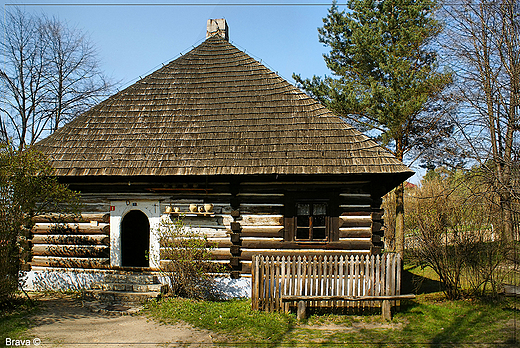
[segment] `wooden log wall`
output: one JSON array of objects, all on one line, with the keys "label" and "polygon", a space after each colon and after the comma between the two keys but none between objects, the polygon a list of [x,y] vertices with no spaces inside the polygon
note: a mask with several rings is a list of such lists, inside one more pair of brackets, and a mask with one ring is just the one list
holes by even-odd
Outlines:
[{"label": "wooden log wall", "polygon": [[382,199],[379,197],[374,197],[368,193],[339,193],[340,220],[339,237],[341,241],[346,239],[363,241],[370,245],[370,254],[379,254],[383,248],[384,224],[383,215],[384,211],[381,209]]},{"label": "wooden log wall", "polygon": [[[32,230],[32,260],[29,265],[33,266],[63,268],[72,268],[91,269],[108,268],[110,264],[109,259],[110,230],[109,225],[110,217],[108,213],[83,214],[79,217],[70,216],[60,217],[54,215],[40,216],[34,218],[35,225]],[[56,222],[59,218],[61,222]]]},{"label": "wooden log wall", "polygon": [[[263,250],[275,251],[282,248],[283,240],[283,232],[284,228],[282,215],[241,215],[238,228],[232,225],[236,222],[231,214],[217,214],[211,217],[193,216],[186,214],[183,219],[184,223],[188,226],[207,236],[209,243],[215,247],[212,252],[212,256],[215,262],[231,270],[233,267],[232,263],[238,259],[241,266],[240,271],[241,274],[250,274],[252,257],[255,254]],[[237,255],[234,259],[233,251]]]},{"label": "wooden log wall", "polygon": [[[181,212],[186,212],[190,203],[201,205],[205,202],[214,204],[214,215],[204,216],[186,214],[184,222],[207,236],[209,241],[217,246],[212,253],[216,262],[234,270],[239,269],[242,276],[250,276],[253,256],[262,253],[277,254],[286,254],[333,255],[347,252],[351,254],[378,254],[382,248],[383,223],[380,197],[375,199],[368,193],[362,191],[357,184],[351,185],[356,188],[341,192],[337,187],[330,189],[340,191],[336,193],[338,206],[334,208],[338,215],[333,221],[336,225],[337,235],[335,240],[326,242],[290,241],[285,240],[285,217],[287,197],[291,192],[284,191],[288,183],[267,182],[240,183],[238,192],[231,191],[227,197],[221,192],[219,196],[188,197],[184,194],[163,202],[164,206],[178,207]],[[301,185],[294,190],[300,190],[307,186]],[[230,202],[234,202],[235,208],[231,207]],[[315,187],[321,183],[314,183]]]},{"label": "wooden log wall", "polygon": [[[206,216],[186,214],[185,223],[207,235],[209,241],[216,244],[213,254],[215,261],[242,275],[251,275],[252,256],[261,253],[331,255],[340,253],[363,254],[379,254],[383,244],[383,213],[380,207],[382,198],[372,192],[373,182],[367,178],[356,182],[314,177],[305,182],[300,177],[281,179],[273,176],[266,180],[250,177],[239,183],[235,177],[209,178],[197,177],[185,178],[186,182],[150,182],[127,180],[109,183],[71,183],[70,189],[81,191],[81,198],[84,209],[103,217],[110,208],[110,201],[135,200],[161,201],[161,212],[165,211],[166,206],[177,207],[182,212],[188,212],[190,204],[203,205],[208,202],[214,204],[213,213]],[[69,221],[71,234],[66,236],[54,233],[44,219],[36,222],[35,230],[33,264],[57,267],[108,267],[108,221],[98,221],[98,226],[92,226],[91,221],[96,221],[94,216],[85,216],[83,221]],[[286,220],[297,199],[307,198],[308,191],[313,196],[325,197],[329,202],[333,234],[328,242],[288,240],[287,232],[290,228]]]}]

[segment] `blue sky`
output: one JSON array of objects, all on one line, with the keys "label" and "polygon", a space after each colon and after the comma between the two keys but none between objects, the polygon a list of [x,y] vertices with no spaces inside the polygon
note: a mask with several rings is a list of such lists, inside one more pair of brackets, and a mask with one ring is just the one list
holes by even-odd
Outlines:
[{"label": "blue sky", "polygon": [[292,83],[292,72],[300,73],[303,77],[328,74],[322,55],[328,51],[318,40],[317,28],[323,24],[322,18],[326,16],[331,2],[320,0],[287,0],[283,2],[260,0],[249,2],[243,0],[231,1],[234,5],[224,5],[230,1],[200,1],[198,6],[195,1],[168,1],[160,0],[151,4],[144,1],[46,1],[31,0],[7,2],[6,8],[15,4],[21,4],[26,11],[54,16],[87,33],[98,49],[103,69],[108,75],[120,80],[126,85],[185,53],[205,39],[207,18],[225,18],[228,23],[231,42],[278,73]]},{"label": "blue sky", "polygon": [[[322,19],[326,16],[332,1],[318,0],[300,0],[270,1],[266,0],[206,1],[159,0],[152,3],[132,0],[96,1],[44,1],[34,0],[24,1],[15,0],[4,2],[4,9],[17,4],[27,11],[53,16],[86,33],[97,48],[103,71],[115,80],[122,82],[122,88],[127,86],[188,51],[205,39],[207,18],[225,18],[229,27],[230,42],[280,75],[293,84],[292,73],[298,73],[303,77],[322,76],[329,73],[323,59],[323,54],[329,51],[318,40],[317,28],[323,25]],[[340,9],[347,1],[337,1]],[[417,175],[412,178],[413,183],[417,181]]]}]

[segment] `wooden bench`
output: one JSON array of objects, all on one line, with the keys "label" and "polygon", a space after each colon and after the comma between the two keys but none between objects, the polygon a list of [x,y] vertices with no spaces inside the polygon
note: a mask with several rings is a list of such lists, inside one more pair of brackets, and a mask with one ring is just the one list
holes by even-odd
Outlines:
[{"label": "wooden bench", "polygon": [[391,320],[391,311],[390,300],[412,299],[416,298],[414,294],[405,294],[403,295],[379,296],[306,296],[284,295],[281,296],[281,302],[291,302],[296,301],[298,302],[297,309],[297,320],[303,320],[306,316],[306,303],[309,301],[382,301],[382,318],[385,320]]},{"label": "wooden bench", "polygon": [[357,255],[353,254],[323,255],[254,255],[252,259],[252,309],[268,311],[288,311],[290,302],[296,302],[300,308],[298,318],[305,318],[305,308],[308,306],[328,308],[331,301],[335,301],[334,305],[340,307],[372,307],[371,301],[381,302],[383,318],[387,319],[391,317],[391,301],[415,298],[413,294],[401,295],[401,259],[399,254],[388,253],[380,255]]}]

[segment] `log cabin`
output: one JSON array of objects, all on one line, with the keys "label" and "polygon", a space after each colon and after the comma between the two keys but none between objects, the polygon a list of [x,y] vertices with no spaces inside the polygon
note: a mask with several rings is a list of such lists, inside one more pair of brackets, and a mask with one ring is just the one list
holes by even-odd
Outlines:
[{"label": "log cabin", "polygon": [[36,145],[49,159],[60,181],[80,193],[83,205],[82,220],[60,226],[66,233],[44,219],[37,220],[34,228],[32,270],[40,272],[62,269],[89,270],[89,274],[102,274],[103,270],[131,270],[152,271],[160,267],[160,247],[156,233],[161,217],[183,215],[187,225],[197,229],[218,246],[213,250],[214,261],[226,265],[232,278],[249,277],[252,256],[259,253],[308,254],[330,254],[339,253],[378,254],[382,248],[383,225],[382,196],[412,175],[412,171],[386,150],[319,103],[229,42],[226,20],[208,20],[207,39],[192,50],[83,113]]}]

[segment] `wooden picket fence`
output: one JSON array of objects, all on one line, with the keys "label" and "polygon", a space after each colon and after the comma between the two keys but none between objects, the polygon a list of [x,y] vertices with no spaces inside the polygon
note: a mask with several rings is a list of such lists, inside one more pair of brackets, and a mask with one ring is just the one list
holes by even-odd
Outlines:
[{"label": "wooden picket fence", "polygon": [[[330,297],[329,301],[308,301],[309,307],[354,307],[358,308],[379,307],[381,303],[377,298],[383,296],[399,296],[401,280],[401,261],[400,254],[391,254],[378,255],[338,255],[328,256],[324,255],[302,256],[287,255],[279,256],[254,255],[252,265],[252,308],[256,310],[272,311],[287,310],[290,305],[296,305],[297,301],[290,303],[281,299],[296,296],[308,299],[313,296]],[[369,300],[374,297],[374,301]]]}]

